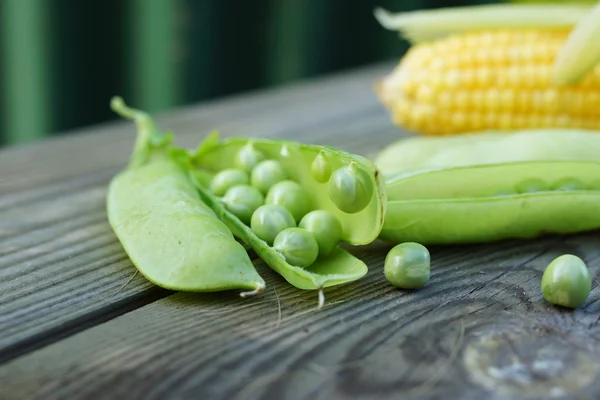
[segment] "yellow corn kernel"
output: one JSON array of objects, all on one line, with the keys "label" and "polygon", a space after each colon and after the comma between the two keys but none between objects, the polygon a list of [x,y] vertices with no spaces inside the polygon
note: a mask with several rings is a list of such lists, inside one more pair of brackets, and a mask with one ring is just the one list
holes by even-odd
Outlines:
[{"label": "yellow corn kernel", "polygon": [[526,126],[527,122],[527,119],[525,115],[521,114],[516,114],[518,115],[515,115],[514,125],[518,128],[516,129],[521,129]]},{"label": "yellow corn kernel", "polygon": [[381,80],[377,88],[378,97],[390,112],[395,123],[412,131],[430,135],[455,134],[475,129],[479,130],[545,128],[577,128],[600,129],[600,64],[576,84],[564,85],[554,84],[552,78],[554,61],[569,34],[569,28],[541,28],[532,29],[494,30],[457,34],[431,42],[420,43],[413,46],[390,75]]},{"label": "yellow corn kernel", "polygon": [[434,103],[436,94],[434,90],[430,87],[426,85],[420,85],[420,86],[417,91],[416,98],[418,102],[426,104],[430,104]]}]

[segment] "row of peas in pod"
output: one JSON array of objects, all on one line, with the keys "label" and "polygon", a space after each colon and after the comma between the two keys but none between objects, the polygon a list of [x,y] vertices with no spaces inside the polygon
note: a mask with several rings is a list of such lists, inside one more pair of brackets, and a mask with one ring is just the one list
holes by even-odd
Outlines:
[{"label": "row of peas in pod", "polygon": [[342,238],[342,225],[335,215],[326,210],[311,210],[310,199],[306,190],[297,182],[289,178],[281,162],[271,159],[267,159],[265,154],[250,144],[239,151],[235,160],[235,168],[227,168],[218,172],[211,181],[210,188],[212,194],[219,197],[229,211],[245,224],[250,226],[255,235],[267,243],[284,256],[289,264],[301,267],[307,267],[314,263],[318,256],[327,256]]},{"label": "row of peas in pod", "polygon": [[317,289],[358,279],[366,274],[367,268],[363,262],[340,247],[340,242],[352,244],[366,244],[375,240],[382,226],[384,209],[384,190],[373,165],[361,157],[328,147],[278,140],[234,138],[220,141],[216,135],[205,140],[195,155],[196,181],[207,203],[217,210],[237,237],[252,247],[263,260],[292,284],[302,289]]}]

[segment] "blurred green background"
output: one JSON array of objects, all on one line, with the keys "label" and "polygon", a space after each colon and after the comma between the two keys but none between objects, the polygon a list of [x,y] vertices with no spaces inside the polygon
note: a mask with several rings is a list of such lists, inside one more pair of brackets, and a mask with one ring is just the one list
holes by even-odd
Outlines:
[{"label": "blurred green background", "polygon": [[0,0],[0,68],[0,88],[0,145],[19,144],[117,118],[109,109],[109,98],[118,93],[130,104],[155,112],[237,93],[285,84],[303,79],[385,60],[397,60],[408,47],[395,33],[382,29],[371,14],[376,5],[397,11],[498,2],[494,1],[342,0],[105,0]]}]

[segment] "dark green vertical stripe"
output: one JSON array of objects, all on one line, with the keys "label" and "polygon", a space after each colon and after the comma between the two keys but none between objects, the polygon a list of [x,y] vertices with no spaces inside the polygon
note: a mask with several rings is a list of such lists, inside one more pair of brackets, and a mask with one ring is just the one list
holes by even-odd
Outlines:
[{"label": "dark green vertical stripe", "polygon": [[335,25],[339,23],[337,19],[343,16],[343,10],[339,10],[339,12],[335,19],[328,20],[329,9],[332,7],[330,0],[306,0],[307,8],[304,23],[306,26],[308,44],[304,52],[305,74],[306,77],[317,75],[325,71],[329,58],[338,56],[336,49],[332,47],[327,35],[331,32]]},{"label": "dark green vertical stripe", "polygon": [[267,46],[267,56],[266,75],[268,84],[279,84],[304,77],[307,73],[307,53],[309,52],[308,31],[312,27],[308,18],[310,2],[306,1],[286,0],[272,0],[268,3],[267,18],[268,33],[265,39]]},{"label": "dark green vertical stripe", "polygon": [[178,21],[181,5],[179,0],[131,0],[129,4],[128,21],[132,28],[131,32],[131,49],[132,61],[130,65],[129,77],[134,95],[131,102],[140,107],[150,112],[166,109],[178,104],[181,99],[180,65],[178,61],[180,56],[179,27]]},{"label": "dark green vertical stripe", "polygon": [[4,55],[3,59],[4,63],[2,70],[4,86],[3,90],[4,118],[4,128],[8,143],[16,143],[28,141],[44,136],[49,129],[50,116],[48,110],[49,105],[47,68],[49,64],[47,46],[46,4],[44,0],[2,0],[2,36]]},{"label": "dark green vertical stripe", "polygon": [[124,7],[125,3],[121,0],[90,1],[86,2],[73,0],[46,0],[50,13],[45,17],[52,21],[53,30],[51,93],[51,105],[53,109],[54,131],[61,132],[78,127],[90,125],[118,118],[109,108],[110,97],[117,94],[130,98],[125,85],[128,79],[124,76],[125,58]]},{"label": "dark green vertical stripe", "polygon": [[267,45],[265,41],[268,0],[238,1],[222,0],[217,3],[215,17],[218,22],[215,33],[212,39],[216,43],[213,49],[214,61],[218,65],[212,78],[216,80],[218,95],[225,95],[255,89],[264,85],[267,80],[264,73],[267,62],[266,57],[266,49]]},{"label": "dark green vertical stripe", "polygon": [[[8,141],[6,129],[7,127],[5,121],[6,106],[5,106],[7,98],[4,94],[0,93],[0,147],[6,145]],[[6,60],[6,56],[4,48],[5,42],[4,40],[0,39],[0,68],[4,69],[6,65],[5,58]],[[6,77],[5,78],[5,74],[0,72],[0,88],[5,88],[6,86],[4,82]],[[4,7],[0,6],[0,24],[4,19],[5,11]],[[3,33],[0,29],[0,34],[4,34]]]},{"label": "dark green vertical stripe", "polygon": [[216,55],[216,50],[221,44],[218,29],[222,24],[217,18],[217,9],[219,0],[186,0],[183,4],[183,25],[184,29],[182,42],[183,68],[183,88],[185,95],[184,101],[193,102],[213,96],[218,91],[218,84],[215,78],[220,67]]}]

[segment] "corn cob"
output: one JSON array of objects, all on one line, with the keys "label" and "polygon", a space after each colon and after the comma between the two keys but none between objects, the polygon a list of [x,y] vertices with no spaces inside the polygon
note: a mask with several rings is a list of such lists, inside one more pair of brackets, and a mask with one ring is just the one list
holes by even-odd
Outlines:
[{"label": "corn cob", "polygon": [[390,111],[394,122],[412,131],[432,135],[451,134],[469,131],[492,129],[577,128],[600,129],[600,67],[596,66],[577,82],[569,85],[553,84],[554,61],[569,35],[571,28],[536,28],[532,29],[500,29],[453,34],[432,42],[424,42],[413,45],[392,73],[376,84],[376,91],[382,102]]}]

